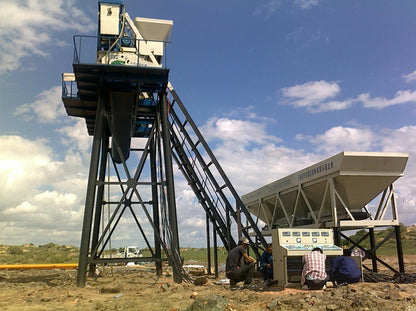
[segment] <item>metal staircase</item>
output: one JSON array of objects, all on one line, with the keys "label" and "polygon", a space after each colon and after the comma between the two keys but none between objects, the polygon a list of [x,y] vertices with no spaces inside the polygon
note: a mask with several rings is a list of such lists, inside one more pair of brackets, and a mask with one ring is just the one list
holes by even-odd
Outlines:
[{"label": "metal staircase", "polygon": [[[225,247],[229,250],[238,245],[231,234],[238,230],[238,236],[243,236],[250,240],[253,250],[258,258],[261,256],[260,251],[261,246],[266,247],[267,243],[248,210],[246,208],[211,150],[181,101],[172,85],[168,82],[168,89],[174,100],[170,105],[169,116],[169,125],[172,152],[172,156],[176,162],[210,220],[214,225],[215,230]],[[244,227],[242,227],[242,215],[248,225]],[[235,199],[235,207],[233,207],[229,201]]]}]

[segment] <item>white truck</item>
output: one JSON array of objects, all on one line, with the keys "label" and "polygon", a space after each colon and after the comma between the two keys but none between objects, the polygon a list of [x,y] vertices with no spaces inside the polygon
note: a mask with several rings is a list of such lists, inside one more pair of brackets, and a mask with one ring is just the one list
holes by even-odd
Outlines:
[{"label": "white truck", "polygon": [[117,255],[117,257],[128,258],[142,257],[143,256],[141,250],[136,246],[125,246],[123,250],[120,251]]}]

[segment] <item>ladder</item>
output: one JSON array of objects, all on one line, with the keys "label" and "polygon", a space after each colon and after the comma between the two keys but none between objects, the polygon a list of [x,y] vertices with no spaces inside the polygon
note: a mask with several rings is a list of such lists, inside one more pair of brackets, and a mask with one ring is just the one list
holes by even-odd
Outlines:
[{"label": "ladder", "polygon": [[[259,248],[262,246],[266,248],[267,243],[257,225],[246,208],[211,150],[187,111],[172,85],[168,82],[168,89],[173,98],[169,111],[169,127],[171,143],[172,156],[197,198],[199,202],[204,209],[209,219],[214,225],[214,229],[225,247],[230,250],[237,245],[231,233],[232,220],[237,225],[238,235],[249,239],[251,247],[259,259],[261,255]],[[247,225],[243,227],[241,224],[241,215],[244,215]],[[230,203],[231,198],[235,200],[235,209]],[[252,240],[254,235],[255,241]]]}]

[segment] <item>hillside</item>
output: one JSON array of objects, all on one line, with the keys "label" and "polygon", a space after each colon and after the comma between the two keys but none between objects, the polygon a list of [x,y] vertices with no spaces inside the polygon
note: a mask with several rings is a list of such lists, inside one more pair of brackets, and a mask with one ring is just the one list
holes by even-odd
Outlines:
[{"label": "hillside", "polygon": [[[53,263],[78,263],[79,248],[74,246],[60,245],[52,243],[36,246],[34,244],[14,245],[0,245],[0,264],[30,264]],[[402,244],[404,255],[409,255],[416,254],[416,226],[403,226],[401,232]],[[181,248],[181,254],[184,258],[186,262],[205,262],[207,252],[206,248],[191,248]],[[394,235],[376,252],[380,255],[392,255],[396,253],[396,249],[395,236]],[[392,232],[393,228],[382,230],[375,230],[376,245],[384,239],[388,234]],[[224,247],[218,247],[218,259],[220,263],[224,263],[227,252]],[[362,237],[366,231],[362,230],[350,237],[355,241]],[[370,248],[369,238],[367,237],[363,242],[363,247]],[[144,248],[144,256],[149,255]],[[118,251],[113,249],[112,254]],[[213,256],[213,250],[210,255]]]}]

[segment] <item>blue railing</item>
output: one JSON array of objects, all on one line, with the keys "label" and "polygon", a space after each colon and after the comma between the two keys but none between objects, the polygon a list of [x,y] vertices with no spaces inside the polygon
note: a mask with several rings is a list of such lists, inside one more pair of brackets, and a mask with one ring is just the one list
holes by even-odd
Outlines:
[{"label": "blue railing", "polygon": [[[162,68],[167,68],[167,51],[166,47],[169,42],[159,41],[133,40],[127,37],[120,38],[113,36],[98,36],[76,35],[73,38],[74,50],[73,61],[75,64],[111,64],[112,58],[115,52],[120,52],[123,50],[135,50],[135,52],[138,57],[136,66],[141,67],[157,67],[159,66],[146,65],[140,64],[139,57],[146,57],[140,54],[139,53],[140,42],[162,42],[163,57],[161,65]],[[160,56],[155,55],[156,59],[160,62]],[[104,63],[102,61],[102,59],[106,59]],[[97,60],[100,55],[101,59]],[[118,66],[120,63],[115,62]]]}]

